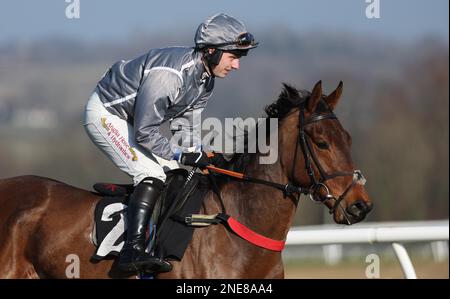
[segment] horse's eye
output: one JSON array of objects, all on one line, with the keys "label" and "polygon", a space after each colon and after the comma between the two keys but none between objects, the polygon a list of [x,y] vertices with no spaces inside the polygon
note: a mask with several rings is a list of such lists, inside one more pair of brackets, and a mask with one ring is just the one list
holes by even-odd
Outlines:
[{"label": "horse's eye", "polygon": [[329,147],[328,143],[324,141],[320,141],[316,143],[317,145],[320,149],[328,149]]}]

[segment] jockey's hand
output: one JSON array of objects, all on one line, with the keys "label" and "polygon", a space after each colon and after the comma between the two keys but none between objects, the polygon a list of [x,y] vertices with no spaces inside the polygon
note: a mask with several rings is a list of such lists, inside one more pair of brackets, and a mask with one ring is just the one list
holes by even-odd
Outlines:
[{"label": "jockey's hand", "polygon": [[208,156],[204,151],[199,151],[201,152],[194,152],[182,153],[180,157],[179,162],[185,165],[189,166],[198,167],[202,169],[206,168],[207,166],[211,164],[210,158]]},{"label": "jockey's hand", "polygon": [[207,153],[208,157],[209,157],[210,163],[219,168],[226,168],[226,166],[230,163],[224,158],[223,154],[219,153]]}]

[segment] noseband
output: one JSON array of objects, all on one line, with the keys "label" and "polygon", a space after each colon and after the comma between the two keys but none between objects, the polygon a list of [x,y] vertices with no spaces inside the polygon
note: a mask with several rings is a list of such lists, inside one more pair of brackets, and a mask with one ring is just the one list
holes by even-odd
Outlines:
[{"label": "noseband", "polygon": [[[336,209],[340,207],[348,223],[351,224],[347,214],[340,204],[344,199],[350,190],[357,184],[364,185],[366,181],[360,170],[355,170],[348,172],[343,172],[339,171],[328,175],[323,169],[319,161],[314,153],[309,139],[305,131],[305,127],[310,124],[327,119],[338,119],[331,110],[326,114],[313,114],[307,121],[305,117],[304,102],[301,102],[299,109],[299,126],[298,141],[295,149],[291,179],[294,179],[296,160],[297,160],[298,146],[300,145],[305,164],[305,168],[310,180],[310,185],[306,190],[303,188],[299,188],[303,194],[308,195],[312,201],[320,202],[324,203],[329,200],[334,200],[334,203],[331,209],[329,210],[330,214],[335,213]],[[325,182],[336,177],[345,177],[348,176],[352,176],[352,182],[344,191],[341,195],[337,198],[331,194],[328,187]],[[316,167],[320,176],[317,180],[312,166],[312,162]],[[320,190],[324,190],[326,193],[325,197],[321,197]]]}]

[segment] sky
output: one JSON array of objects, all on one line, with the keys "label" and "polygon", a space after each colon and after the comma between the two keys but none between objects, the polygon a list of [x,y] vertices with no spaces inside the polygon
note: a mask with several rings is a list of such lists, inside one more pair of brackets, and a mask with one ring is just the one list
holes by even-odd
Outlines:
[{"label": "sky", "polygon": [[[369,35],[373,35],[406,41],[418,39],[431,34],[448,42],[449,0],[277,0],[212,0],[208,1],[188,0],[131,0],[125,1],[107,0],[5,0],[0,3],[0,44],[9,41],[30,41],[57,35],[65,37],[96,41],[113,40],[122,40],[137,31],[152,32],[166,32],[170,33],[182,30],[195,30],[199,23],[214,13],[221,12],[228,13],[244,21],[248,28],[256,28],[252,31],[272,29],[278,26],[290,29],[300,33],[313,30],[340,31]],[[69,5],[74,5],[79,2],[79,18],[67,18],[66,12]],[[379,18],[367,18],[366,14],[367,6],[379,4]]]}]

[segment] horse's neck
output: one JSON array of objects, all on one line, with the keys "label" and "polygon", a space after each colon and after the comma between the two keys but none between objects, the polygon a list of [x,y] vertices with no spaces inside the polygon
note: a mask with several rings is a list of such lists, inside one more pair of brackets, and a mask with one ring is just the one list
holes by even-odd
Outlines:
[{"label": "horse's neck", "polygon": [[[281,240],[285,238],[292,222],[295,211],[295,204],[288,198],[284,198],[283,193],[279,190],[269,186],[258,184],[245,182],[245,183],[233,181],[226,185],[222,191],[224,195],[224,199],[228,214],[236,218],[241,222],[258,232],[268,237]],[[279,162],[272,164],[258,164],[259,157],[257,156],[248,165],[246,169],[246,176],[279,183],[286,184],[288,181],[283,169]]]}]

